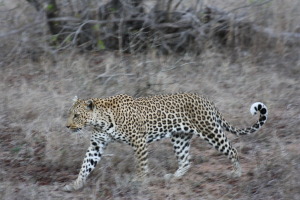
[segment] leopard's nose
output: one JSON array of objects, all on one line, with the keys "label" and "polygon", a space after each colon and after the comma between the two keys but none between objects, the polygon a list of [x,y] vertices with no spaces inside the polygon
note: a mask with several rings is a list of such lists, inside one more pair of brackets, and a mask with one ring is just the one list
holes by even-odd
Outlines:
[{"label": "leopard's nose", "polygon": [[70,126],[68,125],[65,126],[68,128],[70,128]]}]

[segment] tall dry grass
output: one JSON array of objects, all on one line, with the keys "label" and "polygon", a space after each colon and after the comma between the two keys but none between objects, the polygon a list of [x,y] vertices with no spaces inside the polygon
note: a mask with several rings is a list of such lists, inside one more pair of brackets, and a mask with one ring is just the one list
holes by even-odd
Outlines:
[{"label": "tall dry grass", "polygon": [[[207,49],[199,55],[160,55],[154,50],[144,54],[130,55],[117,52],[93,52],[83,53],[75,49],[59,52],[45,42],[46,33],[43,26],[40,30],[27,29],[22,32],[1,37],[0,84],[1,97],[0,104],[0,199],[299,199],[300,173],[299,143],[300,99],[300,63],[297,46],[292,48],[279,41],[275,48],[266,52],[264,43],[259,42],[249,50],[238,51]],[[86,187],[81,192],[65,193],[59,189],[64,183],[75,180],[88,144],[89,130],[84,131],[81,135],[70,134],[65,127],[65,119],[73,97],[77,94],[80,98],[103,97],[124,93],[138,97],[149,95],[176,92],[196,92],[209,97],[229,121],[240,127],[248,126],[257,119],[250,116],[249,107],[254,101],[262,101],[268,106],[270,114],[269,121],[261,131],[251,136],[238,138],[228,135],[240,153],[243,175],[239,180],[225,176],[230,170],[231,165],[227,158],[219,154],[203,141],[194,138],[192,145],[192,168],[183,179],[167,181],[161,178],[166,173],[175,172],[177,165],[168,139],[150,145],[150,166],[152,177],[143,185],[133,185],[131,180],[135,173],[132,148],[121,144],[113,144],[109,146],[103,159],[89,179]],[[280,31],[296,31],[299,6],[298,1],[280,1],[274,0],[259,8],[253,7],[237,10],[246,12],[248,17],[264,26]],[[35,20],[37,15],[33,9],[22,1],[3,1],[1,8],[6,12],[0,12],[0,20],[3,28],[0,35],[23,26]],[[250,1],[225,1],[221,4],[217,1],[203,1],[204,4],[212,4],[228,10],[244,5]]]}]

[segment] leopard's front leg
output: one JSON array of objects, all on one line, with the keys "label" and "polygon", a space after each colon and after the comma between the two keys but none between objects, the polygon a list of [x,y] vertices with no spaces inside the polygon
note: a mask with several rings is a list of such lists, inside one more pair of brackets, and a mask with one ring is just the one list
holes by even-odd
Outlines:
[{"label": "leopard's front leg", "polygon": [[139,182],[144,180],[144,179],[148,174],[148,153],[147,144],[145,140],[146,139],[137,140],[140,141],[133,145],[134,149],[136,162],[137,173],[136,176],[133,181],[135,182]]},{"label": "leopard's front leg", "polygon": [[107,144],[111,141],[111,139],[107,134],[103,133],[94,132],[92,135],[90,145],[87,151],[84,159],[82,165],[80,172],[77,179],[73,182],[63,187],[64,192],[65,191],[72,191],[77,190],[83,187],[85,183],[88,176],[95,167],[99,161],[100,161],[105,148],[106,148]]}]

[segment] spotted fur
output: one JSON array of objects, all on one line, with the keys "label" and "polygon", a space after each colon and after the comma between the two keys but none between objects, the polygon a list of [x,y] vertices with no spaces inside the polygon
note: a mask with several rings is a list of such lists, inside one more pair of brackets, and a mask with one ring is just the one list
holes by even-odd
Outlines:
[{"label": "spotted fur", "polygon": [[183,176],[190,167],[189,156],[190,143],[193,136],[197,136],[205,140],[219,151],[228,156],[234,167],[234,173],[239,177],[241,173],[237,151],[231,144],[223,132],[228,131],[237,135],[245,135],[253,133],[262,127],[266,122],[268,113],[267,108],[263,103],[257,102],[252,105],[250,111],[253,114],[260,113],[259,120],[249,128],[241,129],[234,128],[224,119],[212,102],[196,94],[175,94],[173,95],[165,95],[140,98],[136,98],[126,95],[119,95],[103,99],[97,98],[83,100],[75,98],[75,102],[70,110],[67,123],[67,127],[74,131],[78,131],[86,126],[93,126],[94,130],[92,134],[90,144],[83,162],[78,178],[72,183],[64,187],[64,190],[69,191],[76,190],[84,186],[88,176],[100,160],[106,147],[110,142],[115,141],[126,143],[133,147],[136,160],[137,160],[137,177],[142,178],[147,175],[148,171],[147,158],[148,153],[147,148],[148,144],[170,136],[179,165],[178,170],[171,176],[178,177]]}]

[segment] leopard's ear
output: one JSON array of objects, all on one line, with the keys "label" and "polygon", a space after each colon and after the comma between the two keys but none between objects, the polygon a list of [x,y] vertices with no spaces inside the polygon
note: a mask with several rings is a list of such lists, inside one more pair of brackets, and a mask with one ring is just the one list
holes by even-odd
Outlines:
[{"label": "leopard's ear", "polygon": [[91,100],[87,100],[86,102],[86,106],[89,111],[92,111],[94,108],[94,104],[93,100],[89,99]]},{"label": "leopard's ear", "polygon": [[78,97],[76,95],[72,100],[74,103],[78,101]]}]

